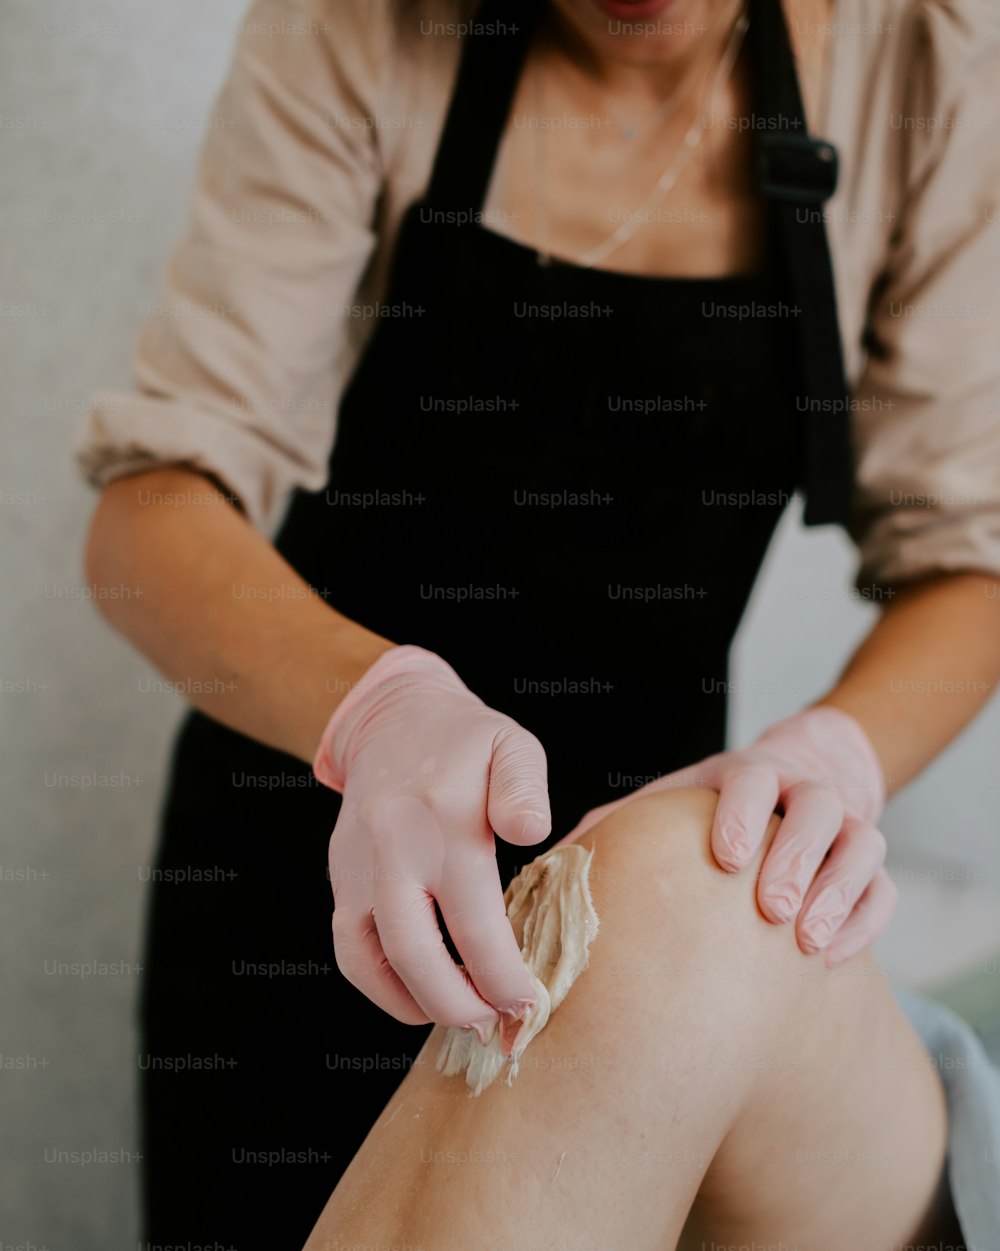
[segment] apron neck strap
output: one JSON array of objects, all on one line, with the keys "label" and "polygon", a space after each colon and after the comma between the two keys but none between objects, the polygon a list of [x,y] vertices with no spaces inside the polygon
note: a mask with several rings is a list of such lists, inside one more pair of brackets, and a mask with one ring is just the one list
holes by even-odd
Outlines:
[{"label": "apron neck strap", "polygon": [[[806,410],[806,452],[802,488],[806,497],[804,524],[846,523],[853,481],[849,417],[850,405],[839,330],[834,277],[822,206],[835,189],[838,173],[837,150],[827,141],[809,137],[790,37],[780,0],[748,0],[755,105],[754,188],[771,203],[784,284],[799,312],[793,328],[798,360],[796,403]],[[463,46],[455,84],[424,199],[433,206],[479,212],[483,203],[525,56],[546,0],[481,0]]]}]

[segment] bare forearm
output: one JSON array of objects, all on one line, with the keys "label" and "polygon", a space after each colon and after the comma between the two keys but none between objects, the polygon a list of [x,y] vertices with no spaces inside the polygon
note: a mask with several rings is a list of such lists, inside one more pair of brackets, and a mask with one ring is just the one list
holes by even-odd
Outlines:
[{"label": "bare forearm", "polygon": [[300,578],[261,534],[202,475],[178,467],[121,478],[104,489],[91,526],[87,549],[87,573],[104,616],[202,710],[235,729],[309,762],[329,716],[353,683],[392,643],[342,616]]},{"label": "bare forearm", "polygon": [[1000,679],[1000,580],[982,572],[938,577],[900,590],[847,666],[834,688],[819,703],[833,705],[854,716],[863,725],[881,762],[890,794],[912,779],[973,719],[990,697]]}]

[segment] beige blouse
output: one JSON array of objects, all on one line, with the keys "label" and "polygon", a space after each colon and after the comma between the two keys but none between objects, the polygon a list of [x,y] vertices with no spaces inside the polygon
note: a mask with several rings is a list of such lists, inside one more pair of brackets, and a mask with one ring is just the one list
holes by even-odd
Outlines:
[{"label": "beige blouse", "polygon": [[[214,475],[237,495],[252,522],[266,532],[276,526],[292,488],[322,489],[335,431],[338,400],[374,327],[401,216],[426,187],[463,40],[449,20],[447,0],[423,0],[402,29],[389,0],[252,0],[203,148],[189,226],[167,265],[163,295],[137,340],[134,390],[97,392],[75,449],[78,466],[94,485],[160,465],[183,463]],[[826,211],[852,405],[856,476],[852,534],[860,548],[859,584],[887,583],[934,571],[1000,568],[1000,11],[990,0],[834,0],[828,42],[828,88],[811,108],[810,129],[835,143],[841,154],[841,182]]]}]

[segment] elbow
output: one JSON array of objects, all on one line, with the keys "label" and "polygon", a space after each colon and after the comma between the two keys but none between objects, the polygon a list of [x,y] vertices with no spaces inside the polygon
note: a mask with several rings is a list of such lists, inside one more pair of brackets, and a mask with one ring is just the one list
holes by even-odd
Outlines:
[{"label": "elbow", "polygon": [[114,527],[107,524],[108,505],[107,488],[103,488],[86,533],[83,551],[83,567],[85,580],[92,593],[93,602],[102,616],[107,617],[108,605],[112,602],[107,596],[107,590],[113,578],[114,557],[112,537],[114,533]]},{"label": "elbow", "polygon": [[112,625],[119,625],[119,613],[127,610],[130,597],[122,592],[129,581],[129,570],[136,563],[128,556],[135,526],[129,516],[129,501],[135,497],[134,484],[126,485],[128,479],[118,479],[102,489],[87,530],[82,553],[84,578],[91,591],[93,601],[100,615]]}]

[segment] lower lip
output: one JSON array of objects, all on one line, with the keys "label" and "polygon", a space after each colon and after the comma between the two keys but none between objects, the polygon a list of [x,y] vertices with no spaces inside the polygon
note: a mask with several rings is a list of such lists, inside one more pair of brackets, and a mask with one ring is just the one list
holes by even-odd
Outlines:
[{"label": "lower lip", "polygon": [[646,20],[662,16],[665,12],[674,7],[676,0],[597,0],[597,7],[609,17],[624,21]]}]

